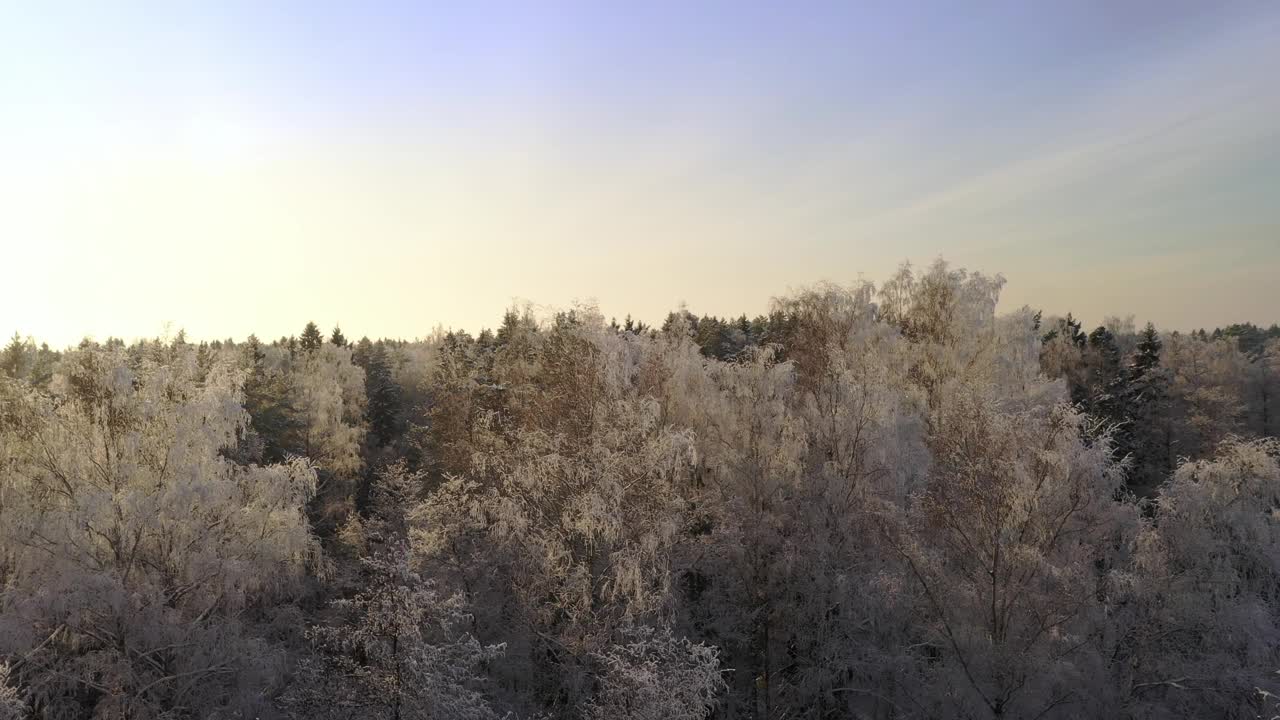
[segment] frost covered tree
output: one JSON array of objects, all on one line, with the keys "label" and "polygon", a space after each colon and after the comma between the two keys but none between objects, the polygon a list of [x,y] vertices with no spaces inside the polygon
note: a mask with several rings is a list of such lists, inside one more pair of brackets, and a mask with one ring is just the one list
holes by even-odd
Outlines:
[{"label": "frost covered tree", "polygon": [[594,656],[603,668],[600,681],[601,689],[585,707],[584,717],[594,720],[703,720],[715,709],[720,695],[726,687],[718,667],[717,653],[714,648],[694,643],[686,638],[676,638],[667,630],[641,628],[630,632],[623,641]]},{"label": "frost covered tree", "polygon": [[12,667],[7,663],[0,663],[0,720],[23,720],[28,714],[28,707],[22,697],[22,693],[11,683],[12,677]]},{"label": "frost covered tree", "polygon": [[1167,340],[1162,351],[1162,362],[1171,375],[1170,395],[1173,406],[1174,446],[1178,456],[1198,459],[1211,455],[1215,447],[1228,436],[1238,434],[1245,430],[1247,417],[1245,390],[1249,361],[1234,344],[1226,341],[1206,342],[1181,334],[1173,334]]},{"label": "frost covered tree", "polygon": [[711,417],[701,435],[704,454],[701,482],[705,484],[699,522],[711,531],[700,543],[706,550],[688,567],[688,581],[697,596],[709,589],[720,601],[719,608],[737,607],[721,614],[714,607],[704,620],[730,652],[741,692],[750,695],[752,711],[771,717],[778,683],[776,675],[787,633],[778,629],[788,611],[785,596],[787,543],[785,536],[792,526],[788,505],[799,493],[803,475],[805,440],[801,425],[789,402],[795,384],[790,365],[775,364],[767,353],[748,363],[720,366],[720,396],[698,399]]},{"label": "frost covered tree", "polygon": [[[1114,529],[1123,525],[1124,515],[1113,499],[1121,477],[1112,462],[1107,437],[1086,443],[1088,420],[1065,405],[1065,388],[1040,374],[1041,343],[1033,315],[1025,309],[997,318],[993,308],[1002,282],[936,265],[921,278],[905,269],[882,290],[884,317],[900,327],[909,346],[907,381],[921,391],[929,460],[922,491],[914,497],[880,505],[879,518],[886,546],[900,559],[901,602],[913,603],[926,623],[910,629],[911,645],[924,653],[918,691],[909,697],[912,712],[932,717],[1069,717],[1107,707],[1087,690],[1100,677],[1098,661],[1090,655],[1088,640],[1102,612],[1094,597],[1096,563],[1107,563]],[[1081,344],[1072,331],[1069,344],[1078,350]]]},{"label": "frost covered tree", "polygon": [[294,393],[293,400],[300,426],[299,443],[302,454],[314,461],[320,473],[322,491],[329,484],[340,494],[348,492],[362,467],[361,448],[366,430],[365,421],[366,400],[364,372],[352,362],[352,349],[322,344],[316,349],[300,356],[291,366]]},{"label": "frost covered tree", "polygon": [[1251,362],[1247,372],[1246,389],[1249,425],[1254,435],[1261,437],[1280,437],[1280,339],[1274,339],[1265,344],[1259,356]]},{"label": "frost covered tree", "polygon": [[305,459],[271,466],[241,466],[223,456],[249,421],[240,404],[243,378],[233,358],[221,357],[202,373],[194,346],[156,344],[143,355],[131,356],[122,349],[84,345],[64,358],[48,394],[23,385],[5,384],[0,419],[0,545],[3,549],[5,584],[0,599],[0,652],[22,660],[12,672],[34,712],[43,717],[155,717],[182,707],[203,713],[254,713],[279,678],[280,652],[254,631],[255,624],[270,619],[275,604],[291,599],[319,554],[303,510],[316,488],[316,475]]},{"label": "frost covered tree", "polygon": [[1131,566],[1116,575],[1112,588],[1113,673],[1128,716],[1142,718],[1175,717],[1257,718],[1264,707],[1257,689],[1276,694],[1280,630],[1275,611],[1280,594],[1280,526],[1275,513],[1280,494],[1280,447],[1274,440],[1226,441],[1210,459],[1184,463],[1161,489],[1154,518],[1135,539]]},{"label": "frost covered tree", "polygon": [[1105,714],[1105,699],[1090,691],[1102,676],[1101,662],[1090,653],[1090,638],[1103,613],[1095,598],[1095,563],[1107,563],[1118,509],[1111,499],[1122,478],[1112,465],[1106,441],[1086,446],[1080,437],[1083,418],[1063,405],[1003,411],[976,396],[958,402],[946,411],[945,430],[931,438],[934,464],[922,502],[902,516],[886,513],[886,535],[921,591],[920,612],[926,623],[920,640],[936,650],[943,667],[931,678],[930,715],[1009,717],[1069,717]]},{"label": "frost covered tree", "polygon": [[482,667],[502,653],[502,646],[482,646],[468,631],[471,625],[460,595],[446,593],[438,583],[416,571],[408,548],[406,516],[422,489],[423,473],[410,471],[402,461],[381,469],[375,476],[368,516],[363,522],[354,513],[338,536],[358,553],[358,567],[349,594],[330,603],[328,616],[307,631],[310,647],[295,670],[295,679],[280,703],[294,717],[451,718],[478,720],[498,717],[485,694]]},{"label": "frost covered tree", "polygon": [[364,559],[363,589],[353,597],[333,602],[334,619],[308,632],[316,652],[304,657],[296,671],[296,681],[281,701],[292,716],[303,718],[385,718],[389,720],[486,720],[499,717],[481,690],[480,667],[501,653],[501,647],[483,647],[463,629],[470,623],[456,598],[443,597],[432,585],[409,568],[406,549],[400,548],[383,555]]},{"label": "frost covered tree", "polygon": [[[580,314],[562,319],[540,346],[537,371],[531,379],[541,390],[519,425],[503,427],[499,436],[478,444],[468,475],[451,478],[416,512],[416,550],[427,566],[453,570],[468,594],[482,639],[507,628],[507,656],[497,664],[505,686],[532,706],[566,717],[596,696],[595,681],[602,662],[631,629],[648,625],[661,627],[670,605],[670,552],[679,532],[682,502],[677,490],[693,459],[689,437],[660,424],[657,402],[630,394],[639,362],[635,338],[608,332],[597,315]],[[715,658],[691,644],[680,651],[701,662],[713,663]]]},{"label": "frost covered tree", "polygon": [[468,336],[450,332],[438,341],[429,384],[429,432],[425,439],[425,454],[439,476],[464,473],[470,470],[476,430],[484,409],[483,364],[476,347]]},{"label": "frost covered tree", "polygon": [[[927,406],[931,411],[943,406],[948,395],[972,383],[989,380],[1004,368],[1016,367],[1008,361],[1015,361],[1021,376],[1005,378],[1020,383],[1026,380],[1026,352],[1040,350],[1032,334],[1020,333],[1016,353],[1008,358],[1002,357],[1002,349],[1016,350],[1004,344],[1006,338],[994,311],[1004,279],[952,268],[939,259],[925,272],[917,273],[907,264],[880,288],[880,316],[885,322],[897,326],[905,340],[911,344],[909,379],[923,394]],[[1032,327],[1030,312],[1024,309],[1023,319],[1029,331]]]},{"label": "frost covered tree", "polygon": [[86,342],[62,355],[17,337],[0,354],[0,718],[208,718],[287,717],[808,720],[855,719],[1270,717],[1278,698],[1280,461],[1275,401],[1280,395],[1280,330],[1245,325],[1181,334],[1110,318],[1087,335],[1080,321],[1018,309],[996,312],[1004,280],[937,262],[922,269],[904,266],[881,286],[821,284],[778,298],[756,319],[673,311],[659,331],[631,320],[607,323],[591,305],[537,317],[529,305],[508,310],[495,331],[437,331],[422,341],[324,339],[316,326],[277,343],[165,340]]}]

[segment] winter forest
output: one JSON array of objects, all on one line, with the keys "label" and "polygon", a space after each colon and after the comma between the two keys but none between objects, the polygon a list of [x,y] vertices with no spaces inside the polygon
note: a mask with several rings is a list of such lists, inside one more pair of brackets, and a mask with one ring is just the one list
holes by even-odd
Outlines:
[{"label": "winter forest", "polygon": [[661,325],[611,320],[589,305],[544,315],[515,306],[492,332],[439,332],[422,341],[354,339],[358,328],[323,330],[310,322],[296,338],[195,341],[183,335],[131,343],[89,340],[60,351],[16,335],[0,354],[0,719],[247,718],[778,720],[976,718],[1254,718],[1280,715],[1280,328],[1163,329],[1116,317],[1095,328],[1031,308],[996,308],[1004,279],[938,263],[904,267],[882,284],[818,285],[774,300],[768,315],[727,319],[673,311]]}]

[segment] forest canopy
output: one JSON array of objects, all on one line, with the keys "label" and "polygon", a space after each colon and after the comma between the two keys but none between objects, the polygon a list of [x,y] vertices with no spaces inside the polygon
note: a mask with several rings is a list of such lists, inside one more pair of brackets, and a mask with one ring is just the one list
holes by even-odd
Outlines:
[{"label": "forest canopy", "polygon": [[524,718],[573,719],[1258,718],[1280,711],[1280,326],[1173,332],[1115,317],[1094,328],[1028,308],[997,312],[1003,278],[937,264],[903,268],[882,284],[818,285],[774,300],[768,315],[731,319],[674,311],[659,325],[607,319],[589,305],[541,317],[514,307],[491,332],[439,332],[424,340],[367,339],[308,323],[299,335],[270,341],[90,340],[60,351],[17,336],[0,352],[0,720],[95,718]]}]

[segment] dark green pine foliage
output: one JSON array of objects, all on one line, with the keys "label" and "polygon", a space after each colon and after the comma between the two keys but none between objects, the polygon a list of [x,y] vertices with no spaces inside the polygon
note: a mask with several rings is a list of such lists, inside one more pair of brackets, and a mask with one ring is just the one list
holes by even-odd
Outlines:
[{"label": "dark green pine foliage", "polygon": [[476,340],[477,347],[483,353],[492,353],[499,346],[495,335],[492,330],[485,328],[480,333]]},{"label": "dark green pine foliage", "polygon": [[638,336],[652,333],[653,328],[641,321],[635,321],[628,313],[622,326],[623,332],[631,333]]},{"label": "dark green pine foliage", "polygon": [[344,347],[348,345],[348,341],[343,334],[339,326],[335,325],[335,326],[331,334],[329,342],[338,347]]},{"label": "dark green pine foliage", "polygon": [[794,315],[788,315],[780,310],[774,310],[767,316],[762,316],[753,321],[753,325],[759,325],[759,345],[773,347],[775,352],[775,358],[779,363],[788,359],[795,344],[799,326],[799,319]]},{"label": "dark green pine foliage", "polygon": [[58,352],[51,350],[47,344],[43,343],[37,348],[32,340],[23,341],[16,332],[9,342],[0,353],[0,374],[14,379],[23,380],[35,387],[46,388],[51,381],[54,368],[61,356]]},{"label": "dark green pine foliage", "polygon": [[1133,422],[1127,402],[1129,390],[1129,376],[1124,366],[1121,352],[1114,334],[1104,326],[1099,326],[1089,334],[1084,354],[1084,381],[1080,390],[1072,389],[1073,401],[1077,402],[1089,415],[1100,421],[1112,432],[1113,453],[1117,460],[1132,454],[1133,436]]},{"label": "dark green pine foliage", "polygon": [[1081,322],[1075,319],[1070,312],[1063,322],[1064,333],[1077,348],[1085,348],[1087,344],[1087,335],[1083,332]]},{"label": "dark green pine foliage", "polygon": [[17,379],[24,377],[24,368],[26,364],[27,348],[16,331],[10,342],[0,354],[0,372],[11,378]]},{"label": "dark green pine foliage", "polygon": [[1144,376],[1160,364],[1160,355],[1163,345],[1153,324],[1149,322],[1139,334],[1138,343],[1130,367],[1131,376],[1136,380]]},{"label": "dark green pine foliage", "polygon": [[280,370],[269,369],[264,363],[265,355],[256,336],[251,335],[245,343],[245,362],[249,370],[244,389],[244,406],[250,417],[251,434],[241,439],[239,454],[247,461],[267,463],[281,462],[291,455],[303,453],[302,433],[304,428],[293,400],[294,388],[287,374]]},{"label": "dark green pine foliage", "polygon": [[1268,342],[1273,339],[1280,338],[1280,326],[1272,325],[1269,329],[1265,330],[1251,323],[1237,324],[1215,329],[1212,335],[1212,339],[1229,338],[1235,341],[1239,350],[1253,360],[1262,355]]},{"label": "dark green pine foliage", "polygon": [[323,343],[324,339],[322,334],[317,325],[313,322],[308,322],[299,340],[299,344],[302,350],[310,352],[319,349]]},{"label": "dark green pine foliage", "polygon": [[1174,446],[1168,374],[1161,364],[1160,356],[1163,344],[1154,326],[1149,322],[1139,335],[1138,343],[1128,370],[1127,387],[1124,397],[1125,409],[1131,423],[1130,435],[1132,464],[1129,474],[1130,487],[1140,495],[1149,495],[1170,476],[1176,465],[1176,450]]},{"label": "dark green pine foliage", "polygon": [[400,433],[401,389],[394,379],[387,347],[384,342],[372,343],[366,338],[362,338],[353,351],[353,362],[365,370],[366,416],[369,428],[369,439],[375,448],[387,447]]},{"label": "dark green pine foliage", "polygon": [[745,315],[735,320],[727,320],[714,316],[697,316],[686,310],[669,313],[662,327],[663,334],[672,332],[676,322],[683,318],[689,328],[692,338],[705,356],[724,361],[732,360],[740,356],[744,350],[759,343],[765,333],[755,329]]},{"label": "dark green pine foliage", "polygon": [[[1086,347],[1088,338],[1082,329],[1082,323],[1074,318],[1069,312],[1066,317],[1059,320],[1056,326],[1050,330],[1042,337],[1042,341],[1046,343],[1061,335],[1071,342],[1075,347],[1082,349]],[[1035,320],[1037,328],[1040,322],[1040,318],[1038,314]]]},{"label": "dark green pine foliage", "polygon": [[497,332],[496,340],[498,345],[506,345],[515,336],[519,329],[520,323],[520,316],[513,310],[507,310],[504,314],[503,320]]},{"label": "dark green pine foliage", "polygon": [[1100,326],[1089,334],[1086,353],[1089,388],[1088,411],[1097,416],[1115,422],[1124,420],[1122,400],[1127,390],[1128,380],[1122,360],[1121,352],[1114,334],[1104,326]]},{"label": "dark green pine foliage", "polygon": [[31,385],[44,388],[48,386],[52,378],[54,368],[61,357],[61,353],[50,349],[47,343],[41,343],[40,348],[36,351],[33,366],[28,373],[28,380]]}]

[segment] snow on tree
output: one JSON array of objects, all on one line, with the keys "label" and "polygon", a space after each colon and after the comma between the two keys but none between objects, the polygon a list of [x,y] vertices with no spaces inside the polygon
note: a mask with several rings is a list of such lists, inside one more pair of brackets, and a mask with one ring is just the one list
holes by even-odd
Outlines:
[{"label": "snow on tree", "polygon": [[195,347],[174,345],[135,359],[121,349],[86,345],[65,357],[48,394],[23,386],[5,385],[0,422],[0,545],[4,553],[6,582],[0,598],[0,652],[23,659],[15,672],[34,710],[45,717],[104,716],[148,717],[173,707],[252,712],[278,677],[279,653],[250,631],[249,621],[295,593],[302,575],[318,561],[318,548],[303,512],[317,485],[314,471],[304,459],[266,467],[238,465],[223,457],[249,420],[240,405],[242,375],[231,358],[222,357],[201,374]]},{"label": "snow on tree", "polygon": [[296,671],[297,679],[282,701],[291,716],[303,718],[354,718],[481,720],[500,718],[480,689],[480,666],[502,654],[501,646],[482,646],[463,629],[470,624],[458,598],[442,596],[432,584],[410,569],[407,550],[401,544],[380,555],[364,558],[363,589],[352,598],[334,601],[335,619],[308,632],[316,651],[304,657]]},{"label": "snow on tree", "polygon": [[1255,435],[1261,437],[1280,437],[1280,339],[1274,339],[1266,343],[1259,357],[1252,362],[1248,371],[1246,391],[1248,400],[1250,425]]},{"label": "snow on tree", "polygon": [[1224,339],[1206,342],[1176,332],[1165,340],[1161,355],[1161,362],[1171,375],[1169,391],[1173,406],[1173,448],[1178,457],[1200,458],[1210,456],[1213,449],[1228,436],[1237,434],[1244,429],[1247,416],[1245,388],[1249,362],[1233,342]]},{"label": "snow on tree", "polygon": [[344,479],[353,477],[362,468],[360,449],[365,433],[364,417],[366,400],[363,371],[351,362],[351,349],[332,345],[322,345],[306,355],[295,369],[297,395],[296,404],[303,423],[301,439],[303,453],[314,461],[321,470]]},{"label": "snow on tree", "polygon": [[1135,539],[1132,567],[1117,574],[1113,591],[1114,673],[1129,715],[1138,718],[1179,717],[1253,718],[1264,708],[1256,689],[1278,692],[1275,668],[1280,665],[1280,628],[1274,610],[1280,594],[1280,521],[1276,508],[1280,497],[1280,444],[1273,440],[1229,441],[1221,445],[1212,459],[1183,463],[1155,500],[1155,517]]},{"label": "snow on tree", "polygon": [[935,462],[921,502],[902,515],[887,507],[883,521],[889,544],[906,564],[909,576],[921,588],[920,611],[927,624],[921,640],[936,648],[943,665],[931,683],[932,714],[955,702],[952,713],[996,717],[1071,717],[1098,713],[1100,699],[1089,690],[1099,678],[1098,659],[1090,657],[1088,640],[1102,613],[1094,595],[1096,562],[1105,562],[1119,510],[1111,500],[1122,476],[1112,464],[1106,441],[1087,446],[1081,441],[1083,417],[1064,405],[1007,411],[976,395],[959,400],[945,412],[943,430],[930,440]]},{"label": "snow on tree", "polygon": [[63,356],[16,336],[0,353],[0,718],[140,717],[608,718],[918,718],[1259,717],[1278,705],[1280,448],[1274,436],[1280,381],[1280,327],[1161,334],[1112,317],[1088,334],[1076,318],[996,311],[1003,280],[936,262],[922,271],[905,265],[881,287],[819,285],[779,298],[755,320],[674,311],[659,332],[634,321],[607,323],[593,306],[576,306],[539,321],[528,306],[511,309],[495,332],[437,331],[424,341],[348,341],[336,327],[329,343],[315,326],[279,342],[86,341]]},{"label": "snow on tree", "polygon": [[[417,550],[426,563],[485,569],[484,577],[470,576],[471,606],[478,614],[488,604],[490,617],[477,617],[481,625],[502,622],[508,628],[528,627],[527,634],[511,636],[505,664],[525,682],[520,690],[543,707],[562,713],[593,698],[594,658],[620,642],[623,629],[662,621],[670,609],[670,553],[680,528],[682,501],[676,490],[694,461],[689,437],[660,424],[658,402],[630,394],[640,361],[636,337],[608,332],[599,317],[584,313],[564,318],[540,346],[535,381],[543,391],[524,412],[526,424],[503,430],[503,438],[479,444],[468,479],[456,478],[445,484],[418,512]],[[469,562],[456,554],[461,546],[477,553]],[[691,646],[689,651],[706,663],[715,659]]]},{"label": "snow on tree", "polygon": [[593,656],[606,668],[601,677],[602,690],[586,705],[584,715],[591,720],[704,720],[716,707],[718,697],[726,687],[718,667],[717,652],[712,648],[692,642],[686,638],[676,638],[668,631],[645,627],[630,631],[625,641]]},{"label": "snow on tree", "polygon": [[12,684],[12,667],[7,663],[0,663],[0,720],[22,720],[27,717],[28,707],[23,699],[20,690]]},{"label": "snow on tree", "polygon": [[423,576],[415,568],[408,545],[406,517],[421,491],[424,473],[411,470],[401,461],[378,470],[370,493],[369,516],[363,523],[354,512],[342,529],[346,545],[360,554],[354,594],[331,602],[331,616],[307,631],[311,646],[296,668],[294,681],[280,703],[292,716],[311,718],[437,718],[479,720],[498,717],[483,690],[482,667],[502,654],[502,645],[483,646],[468,632],[472,624],[460,594],[445,592],[435,580]]},{"label": "snow on tree", "polygon": [[880,520],[885,542],[904,564],[901,571],[927,624],[915,641],[940,663],[925,676],[927,692],[916,694],[927,715],[1068,716],[1101,700],[1085,692],[1099,671],[1084,649],[1100,610],[1093,598],[1094,562],[1105,562],[1115,528],[1123,525],[1123,511],[1113,501],[1121,475],[1111,461],[1106,433],[1093,443],[1084,442],[1088,420],[1064,404],[1063,384],[1046,380],[1039,372],[1040,343],[1033,315],[1026,309],[998,318],[993,309],[1002,282],[936,265],[920,279],[905,269],[882,290],[884,317],[902,328],[910,349],[908,380],[923,391],[930,461],[924,493],[904,503],[881,503]]},{"label": "snow on tree", "polygon": [[[898,328],[912,348],[909,379],[923,392],[927,407],[933,410],[945,402],[948,394],[975,382],[991,381],[1002,370],[1016,371],[1018,375],[1000,379],[1023,384],[1030,366],[1026,353],[1035,348],[1036,362],[1032,377],[1037,373],[1039,344],[1035,339],[1033,318],[1029,310],[1023,309],[1012,322],[1026,327],[1012,336],[1007,331],[1010,320],[998,321],[994,310],[1005,279],[951,268],[940,259],[926,272],[917,274],[908,264],[880,288],[880,318]],[[1017,349],[1008,344],[1018,342]]]}]

